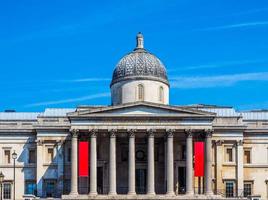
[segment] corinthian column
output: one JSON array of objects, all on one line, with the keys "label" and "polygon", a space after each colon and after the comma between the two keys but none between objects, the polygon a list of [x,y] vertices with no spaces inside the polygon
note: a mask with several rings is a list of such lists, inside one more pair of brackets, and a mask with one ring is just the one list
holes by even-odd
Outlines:
[{"label": "corinthian column", "polygon": [[185,131],[186,135],[186,194],[188,195],[192,195],[194,194],[193,185],[193,137],[192,139],[193,135],[192,130],[187,130]]},{"label": "corinthian column", "polygon": [[78,182],[77,184],[78,178],[78,161],[77,154],[78,154],[77,150],[77,146],[78,136],[79,130],[75,129],[71,130],[71,132],[72,137],[71,140],[71,190],[70,194],[75,195],[79,194],[78,193]]},{"label": "corinthian column", "polygon": [[109,131],[110,137],[110,148],[109,165],[109,195],[114,195],[118,194],[116,192],[116,130],[111,130]]},{"label": "corinthian column", "polygon": [[167,195],[174,195],[174,162],[173,145],[173,140],[174,130],[168,130],[167,133],[167,167],[166,166],[167,172],[166,171],[167,178]]},{"label": "corinthian column", "polygon": [[97,151],[96,153],[97,149],[97,142],[96,140],[97,134],[96,130],[92,130],[90,134],[90,193],[88,194],[93,195],[97,195]]},{"label": "corinthian column", "polygon": [[211,195],[213,194],[212,187],[212,144],[211,140],[212,136],[212,130],[206,130],[205,134],[205,178],[205,194],[207,195]]},{"label": "corinthian column", "polygon": [[128,131],[129,135],[129,147],[128,164],[128,194],[130,195],[134,195],[136,194],[135,185],[135,151],[135,130],[130,130]]},{"label": "corinthian column", "polygon": [[147,163],[147,169],[148,173],[147,178],[147,194],[150,195],[154,195],[155,193],[155,175],[154,158],[154,130],[150,129],[149,131],[148,129],[148,148],[147,155],[148,153]]}]

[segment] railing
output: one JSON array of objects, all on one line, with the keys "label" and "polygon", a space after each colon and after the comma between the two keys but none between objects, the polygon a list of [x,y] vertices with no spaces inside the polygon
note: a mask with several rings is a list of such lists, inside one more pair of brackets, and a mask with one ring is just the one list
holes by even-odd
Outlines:
[{"label": "railing", "polygon": [[223,197],[228,198],[247,198],[246,194],[244,194],[244,190],[240,190],[236,191],[236,190],[231,191],[227,191],[224,189],[220,190],[216,190],[215,193],[215,194],[220,195]]}]

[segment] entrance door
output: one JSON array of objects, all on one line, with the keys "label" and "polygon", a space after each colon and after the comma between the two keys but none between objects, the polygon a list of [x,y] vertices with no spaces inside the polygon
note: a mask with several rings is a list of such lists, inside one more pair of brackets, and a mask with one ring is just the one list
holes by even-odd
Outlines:
[{"label": "entrance door", "polygon": [[103,194],[103,167],[97,167],[97,190],[98,194]]},{"label": "entrance door", "polygon": [[186,189],[186,167],[178,167],[178,177],[179,189],[179,193],[181,194],[185,193]]},{"label": "entrance door", "polygon": [[146,192],[146,179],[147,173],[146,169],[136,169],[136,190],[137,194],[145,194]]}]

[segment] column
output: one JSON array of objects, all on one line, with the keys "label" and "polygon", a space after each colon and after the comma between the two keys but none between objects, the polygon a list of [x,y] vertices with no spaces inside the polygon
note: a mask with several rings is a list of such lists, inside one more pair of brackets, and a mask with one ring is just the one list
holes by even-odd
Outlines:
[{"label": "column", "polygon": [[109,148],[110,152],[109,159],[109,195],[115,195],[117,194],[116,189],[116,130],[111,130],[109,131],[110,137],[110,143]]},{"label": "column", "polygon": [[147,161],[147,194],[150,195],[155,195],[155,175],[154,152],[154,132],[156,131],[151,129],[147,131],[148,135],[148,148],[147,152],[148,156]]},{"label": "column", "polygon": [[186,194],[188,195],[192,195],[194,194],[193,185],[193,135],[192,130],[187,130],[185,131],[186,135]]},{"label": "column", "polygon": [[217,142],[216,140],[215,146],[216,144],[215,148],[216,158],[215,164],[216,170],[215,178],[216,176],[216,190],[219,191],[223,191],[224,187],[223,188],[222,173],[222,168],[224,157],[223,147],[222,143],[223,145],[223,140],[218,140]]},{"label": "column", "polygon": [[78,193],[78,160],[77,155],[78,157],[77,146],[78,136],[79,130],[75,129],[74,129],[70,132],[72,133],[71,144],[71,190],[70,194],[75,195],[79,194]]},{"label": "column", "polygon": [[237,195],[239,196],[243,195],[244,185],[244,172],[243,167],[244,163],[243,156],[244,152],[243,147],[243,140],[238,140],[236,143],[236,152],[237,150],[236,157],[236,162],[237,171],[236,175],[237,185]]},{"label": "column", "polygon": [[37,196],[39,197],[43,197],[43,174],[45,173],[43,165],[43,163],[45,159],[43,157],[43,141],[41,139],[37,139],[36,144],[37,142],[37,153],[36,151],[37,156],[36,171],[37,187]]},{"label": "column", "polygon": [[64,161],[63,157],[64,159],[63,153],[64,155],[64,144],[62,140],[58,140],[60,141],[57,141],[57,152],[56,156],[57,160],[57,173],[58,177],[57,192],[59,196],[62,194],[63,194],[63,189],[64,173]]},{"label": "column", "polygon": [[166,154],[167,160],[167,164],[166,168],[167,172],[166,171],[167,181],[167,195],[174,195],[174,161],[173,144],[173,139],[174,131],[176,130],[168,130],[167,133],[167,156]]},{"label": "column", "polygon": [[135,130],[130,130],[128,131],[129,137],[129,142],[128,163],[128,195],[134,195],[136,194],[135,183],[135,177],[136,179],[135,172]]},{"label": "column", "polygon": [[212,134],[212,130],[206,130],[205,133],[205,167],[205,194],[208,195],[213,195],[212,186],[212,140],[211,142]]},{"label": "column", "polygon": [[97,134],[96,130],[91,130],[90,135],[90,190],[89,195],[97,195],[97,151],[97,142],[96,140]]}]

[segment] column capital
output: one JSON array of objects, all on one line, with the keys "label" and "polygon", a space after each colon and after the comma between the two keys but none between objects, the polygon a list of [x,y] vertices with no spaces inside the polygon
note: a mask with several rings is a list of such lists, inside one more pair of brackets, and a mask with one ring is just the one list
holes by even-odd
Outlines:
[{"label": "column capital", "polygon": [[135,137],[135,135],[137,131],[136,129],[128,129],[127,132],[130,138],[131,137]]},{"label": "column capital", "polygon": [[57,140],[56,142],[57,146],[62,146],[64,144],[64,140]]},{"label": "column capital", "polygon": [[236,142],[236,146],[243,146],[243,140],[237,140]]},{"label": "column capital", "polygon": [[91,137],[96,137],[98,132],[98,130],[96,129],[93,129],[89,130],[89,132]]},{"label": "column capital", "polygon": [[72,137],[78,137],[79,131],[79,129],[72,129],[70,130]]},{"label": "column capital", "polygon": [[224,140],[216,140],[215,143],[216,146],[221,146],[224,142]]},{"label": "column capital", "polygon": [[212,137],[212,135],[214,131],[213,129],[206,129],[204,130],[205,134],[205,137]]},{"label": "column capital", "polygon": [[185,129],[184,131],[186,135],[186,137],[193,137],[193,130],[191,129]]},{"label": "column capital", "polygon": [[44,142],[43,140],[40,139],[36,140],[37,147],[38,146],[42,146]]},{"label": "column capital", "polygon": [[169,137],[173,137],[175,132],[175,129],[166,129],[166,136]]},{"label": "column capital", "polygon": [[156,129],[147,129],[147,133],[149,137],[151,136],[155,136],[154,135],[156,131]]},{"label": "column capital", "polygon": [[109,129],[108,132],[109,132],[109,136],[112,137],[116,137],[117,129]]}]

